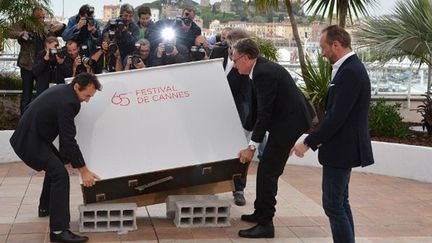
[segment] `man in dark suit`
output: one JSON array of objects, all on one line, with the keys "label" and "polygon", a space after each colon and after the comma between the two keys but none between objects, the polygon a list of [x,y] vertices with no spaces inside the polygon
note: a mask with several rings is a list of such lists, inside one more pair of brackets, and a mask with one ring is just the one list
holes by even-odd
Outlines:
[{"label": "man in dark suit", "polygon": [[368,112],[371,95],[369,77],[363,64],[351,49],[351,42],[349,34],[341,27],[333,25],[323,30],[320,42],[322,54],[333,66],[331,82],[327,97],[326,114],[319,127],[309,134],[304,141],[296,144],[292,150],[298,157],[303,157],[305,152],[310,148],[315,151],[319,147],[319,161],[323,166],[322,188],[323,192],[322,201],[325,214],[329,217],[334,243],[354,243],[354,223],[348,199],[348,192],[351,168],[359,166],[367,166],[374,163],[368,126]]},{"label": "man in dark suit", "polygon": [[[39,217],[50,216],[50,241],[55,242],[87,242],[88,237],[76,235],[69,230],[70,217],[69,206],[69,198],[70,184],[68,171],[63,164],[70,163],[79,170],[84,186],[88,187],[93,186],[98,178],[94,173],[87,169],[83,156],[75,139],[76,131],[74,120],[79,111],[83,101],[87,102],[102,87],[94,75],[87,73],[82,73],[75,78],[70,85],[61,84],[48,89],[35,99],[28,107],[23,114],[14,133],[11,138],[10,142],[16,154],[31,168],[38,171],[45,170],[45,175],[39,208]],[[59,151],[54,147],[53,142],[58,135],[59,139]]]},{"label": "man in dark suit", "polygon": [[[233,67],[234,64],[230,57],[230,46],[238,40],[244,38],[248,38],[249,34],[245,30],[238,28],[228,31],[226,44],[221,46],[215,47],[210,54],[210,58],[224,58],[223,62],[223,66],[234,100],[239,116],[247,135],[252,129],[254,119],[252,116],[252,84],[247,75],[241,75],[236,68]],[[234,178],[234,187],[235,191],[233,191],[234,203],[238,206],[243,206],[246,204],[246,200],[244,196],[244,189],[246,185],[246,177],[242,178]]]},{"label": "man in dark suit", "polygon": [[298,138],[310,127],[314,114],[312,109],[286,69],[280,65],[259,56],[259,50],[256,43],[251,38],[244,38],[235,43],[232,55],[233,61],[240,74],[248,75],[251,79],[256,99],[256,120],[252,132],[251,140],[248,147],[239,152],[240,162],[245,163],[250,162],[254,155],[256,149],[263,140],[265,133],[269,133],[268,140],[257,170],[256,199],[254,203],[255,211],[249,215],[242,215],[241,220],[258,223],[250,229],[239,231],[239,236],[249,238],[274,238],[273,218],[275,211],[278,178],[282,174],[289,155],[290,150]]}]

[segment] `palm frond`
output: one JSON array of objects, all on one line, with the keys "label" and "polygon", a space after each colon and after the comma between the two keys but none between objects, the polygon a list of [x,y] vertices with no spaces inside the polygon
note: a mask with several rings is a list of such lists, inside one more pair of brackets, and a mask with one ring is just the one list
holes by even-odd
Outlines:
[{"label": "palm frond", "polygon": [[346,17],[340,15],[343,9],[346,8],[349,18],[352,22],[353,17],[357,18],[361,15],[368,16],[367,7],[370,6],[374,7],[377,3],[377,0],[307,0],[304,2],[304,6],[307,6],[306,11],[308,12],[312,12],[313,17],[316,17],[317,15],[321,15],[321,21],[325,17],[327,17],[330,25],[333,19],[335,13],[337,21],[338,19]]},{"label": "palm frond", "polygon": [[276,48],[271,41],[255,36],[252,37],[257,44],[260,51],[261,55],[270,60],[277,62],[278,59],[277,52]]},{"label": "palm frond", "polygon": [[324,104],[327,94],[331,77],[331,66],[326,59],[319,55],[317,59],[317,63],[314,64],[310,57],[306,57],[307,68],[306,72],[302,74],[303,79],[309,80],[309,84],[308,87],[304,86],[299,88],[308,96],[311,101],[315,106]]},{"label": "palm frond", "polygon": [[371,50],[380,53],[384,60],[394,57],[399,57],[408,56],[413,60],[417,60],[426,63],[430,66],[432,65],[431,56],[432,58],[432,3],[428,0],[412,0],[410,1],[399,1],[396,6],[394,13],[390,16],[377,17],[368,19],[364,25],[355,34],[355,36],[361,44]]},{"label": "palm frond", "polygon": [[46,10],[48,16],[52,16],[53,14],[50,8],[50,0],[0,0],[0,43],[6,39],[8,30],[13,24],[19,23],[27,27],[25,28],[32,29],[38,31],[42,30],[42,26],[32,16],[32,12],[35,7],[40,7]]}]

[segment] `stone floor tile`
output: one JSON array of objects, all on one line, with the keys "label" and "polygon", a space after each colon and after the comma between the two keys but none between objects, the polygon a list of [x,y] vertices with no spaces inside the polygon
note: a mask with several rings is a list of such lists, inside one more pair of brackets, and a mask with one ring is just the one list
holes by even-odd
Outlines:
[{"label": "stone floor tile", "polygon": [[32,222],[30,223],[14,223],[11,229],[10,235],[11,234],[19,234],[38,233],[42,233],[44,234],[48,232],[49,225],[48,222],[43,222],[35,223],[37,222]]},{"label": "stone floor tile", "polygon": [[43,234],[39,233],[40,234],[9,234],[9,235],[7,239],[7,243],[27,243],[31,242],[34,243],[45,242],[45,241],[47,238],[47,234]]}]

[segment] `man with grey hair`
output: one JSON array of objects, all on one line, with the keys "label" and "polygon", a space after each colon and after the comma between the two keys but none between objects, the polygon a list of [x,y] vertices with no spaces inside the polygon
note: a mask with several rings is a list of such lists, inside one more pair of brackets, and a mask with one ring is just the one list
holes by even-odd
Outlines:
[{"label": "man with grey hair", "polygon": [[239,236],[247,238],[274,238],[274,232],[273,219],[275,211],[278,178],[282,174],[289,155],[290,150],[300,136],[310,127],[314,113],[312,108],[296,85],[291,76],[285,68],[260,56],[257,45],[250,37],[236,41],[231,56],[235,66],[241,75],[248,75],[252,82],[254,93],[254,102],[256,106],[252,112],[257,118],[252,130],[252,135],[248,147],[239,152],[240,163],[247,163],[251,161],[257,148],[268,131],[268,141],[265,147],[257,170],[256,183],[256,199],[254,203],[255,210],[252,214],[240,216],[243,221],[258,223],[257,225],[249,229],[239,231]]},{"label": "man with grey hair", "polygon": [[[116,29],[116,35],[115,40],[117,44],[120,51],[121,59],[122,61],[127,55],[131,55],[135,49],[135,44],[138,40],[139,36],[139,27],[133,21],[134,9],[132,5],[126,3],[126,4],[121,5],[120,10],[120,17],[115,21],[111,24],[111,20],[105,27],[103,31],[103,34],[107,32],[111,29]],[[117,27],[122,27],[118,25],[119,21],[122,21],[124,25],[121,29],[114,27],[113,23],[116,23]]]},{"label": "man with grey hair", "polygon": [[124,66],[124,70],[128,70],[139,69],[151,66],[150,43],[147,39],[140,39],[136,44],[136,49],[133,55],[127,56],[125,60],[123,60]]}]

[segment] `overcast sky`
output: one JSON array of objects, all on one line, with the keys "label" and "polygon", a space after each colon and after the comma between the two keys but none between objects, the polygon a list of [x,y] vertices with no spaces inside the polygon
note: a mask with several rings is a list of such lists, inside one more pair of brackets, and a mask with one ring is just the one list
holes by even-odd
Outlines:
[{"label": "overcast sky", "polygon": [[[56,16],[62,16],[63,3],[64,5],[64,13],[65,17],[70,17],[78,13],[79,7],[85,4],[89,4],[95,7],[95,12],[96,18],[102,18],[103,5],[117,4],[121,2],[118,0],[51,0],[51,6]],[[375,10],[371,10],[370,13],[372,15],[376,15],[387,14],[391,13],[394,8],[395,2],[398,0],[377,0],[379,6]],[[134,7],[142,4],[147,2],[151,2],[154,0],[123,0],[122,3],[131,3]],[[211,3],[213,3],[217,0],[210,0]]]}]

